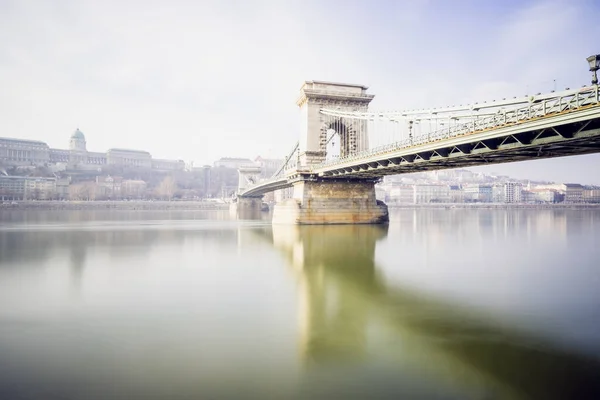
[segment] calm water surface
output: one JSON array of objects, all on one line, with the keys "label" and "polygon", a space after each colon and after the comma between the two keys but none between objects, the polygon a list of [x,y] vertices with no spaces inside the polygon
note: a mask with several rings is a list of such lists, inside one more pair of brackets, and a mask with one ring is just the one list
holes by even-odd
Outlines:
[{"label": "calm water surface", "polygon": [[600,211],[555,210],[452,210],[394,210],[389,226],[271,226],[267,219],[236,221],[223,212],[25,212],[0,210],[0,399],[117,399],[292,398],[521,399],[569,399],[600,398]]}]

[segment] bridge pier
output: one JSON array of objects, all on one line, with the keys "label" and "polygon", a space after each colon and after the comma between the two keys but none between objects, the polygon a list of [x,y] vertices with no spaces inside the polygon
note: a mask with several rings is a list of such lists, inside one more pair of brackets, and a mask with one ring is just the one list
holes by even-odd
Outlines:
[{"label": "bridge pier", "polygon": [[244,219],[261,219],[262,196],[260,197],[238,197],[236,202],[230,203],[230,214],[239,218]]},{"label": "bridge pier", "polygon": [[329,180],[304,180],[293,183],[294,197],[276,205],[273,214],[273,224],[380,224],[389,222],[388,207],[382,202],[375,199],[375,181]]}]

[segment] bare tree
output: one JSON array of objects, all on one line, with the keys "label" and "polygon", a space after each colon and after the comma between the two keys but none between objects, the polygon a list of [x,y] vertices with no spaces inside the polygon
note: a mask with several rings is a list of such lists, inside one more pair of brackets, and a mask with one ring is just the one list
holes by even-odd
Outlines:
[{"label": "bare tree", "polygon": [[69,190],[69,196],[71,200],[85,200],[87,201],[95,199],[96,185],[92,182],[84,182],[76,184],[70,185]]},{"label": "bare tree", "polygon": [[170,201],[173,197],[174,194],[177,189],[177,185],[173,177],[167,175],[162,181],[159,185],[157,189],[158,195],[162,197],[162,198],[166,198]]}]

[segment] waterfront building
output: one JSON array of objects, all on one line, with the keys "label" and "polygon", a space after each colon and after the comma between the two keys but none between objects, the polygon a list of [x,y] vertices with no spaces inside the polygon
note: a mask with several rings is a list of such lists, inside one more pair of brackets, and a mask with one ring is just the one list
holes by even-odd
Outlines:
[{"label": "waterfront building", "polygon": [[522,184],[517,182],[505,182],[503,186],[503,192],[504,196],[503,203],[520,203],[522,200]]},{"label": "waterfront building", "polygon": [[293,197],[293,187],[290,187],[286,188],[274,191],[274,200],[276,203],[281,202],[285,200],[290,199]]},{"label": "waterfront building", "polygon": [[376,185],[375,188],[375,195],[377,200],[386,201],[387,201],[387,193],[386,189],[380,186],[381,185]]},{"label": "waterfront building", "polygon": [[16,176],[8,176],[0,175],[0,200],[47,200],[55,198],[56,192],[56,178],[52,177],[38,177]]},{"label": "waterfront building", "polygon": [[535,195],[531,190],[523,189],[521,192],[521,202],[527,204],[531,204],[538,203],[538,201],[536,201]]},{"label": "waterfront building", "polygon": [[565,184],[557,183],[550,183],[548,184],[537,184],[532,188],[539,189],[543,189],[554,190],[564,194],[564,193],[566,189]]},{"label": "waterfront building", "polygon": [[493,201],[493,189],[491,185],[477,184],[463,185],[464,201],[469,202],[480,202],[487,203]]},{"label": "waterfront building", "polygon": [[582,194],[583,202],[588,203],[600,203],[600,188],[585,188]]},{"label": "waterfront building", "polygon": [[551,190],[543,189],[531,189],[527,190],[523,189],[521,193],[521,202],[528,204],[534,204],[555,203],[555,192]]},{"label": "waterfront building", "polygon": [[122,192],[122,187],[123,177],[114,177],[109,175],[107,176],[96,176],[96,185],[94,189],[94,194],[96,199],[120,199]]},{"label": "waterfront building", "polygon": [[414,189],[414,185],[393,185],[389,190],[388,201],[401,204],[414,204],[415,200],[414,195],[415,191]]},{"label": "waterfront building", "polygon": [[24,177],[6,176],[0,175],[0,200],[4,201],[7,200],[23,200],[25,193],[25,181]]},{"label": "waterfront building", "polygon": [[464,196],[464,192],[461,186],[459,185],[450,185],[449,188],[450,198],[450,202],[455,203],[464,203],[465,198]]},{"label": "waterfront building", "polygon": [[69,198],[69,191],[70,181],[71,181],[70,177],[65,177],[63,178],[57,178],[56,183],[56,198],[60,200],[67,199]]},{"label": "waterfront building", "polygon": [[132,199],[140,199],[144,197],[147,186],[146,182],[142,180],[124,180],[121,184],[121,190],[123,198]]},{"label": "waterfront building", "polygon": [[584,189],[581,184],[576,184],[568,183],[564,184],[565,192],[564,190],[565,196],[564,201],[567,203],[583,203],[583,195]]},{"label": "waterfront building", "polygon": [[448,185],[434,184],[421,184],[413,186],[414,194],[414,204],[429,203],[446,203],[450,202],[450,190]]},{"label": "waterfront building", "polygon": [[529,202],[534,203],[552,203],[557,202],[559,198],[557,190],[551,189],[539,188],[535,188],[528,191],[529,195]]}]

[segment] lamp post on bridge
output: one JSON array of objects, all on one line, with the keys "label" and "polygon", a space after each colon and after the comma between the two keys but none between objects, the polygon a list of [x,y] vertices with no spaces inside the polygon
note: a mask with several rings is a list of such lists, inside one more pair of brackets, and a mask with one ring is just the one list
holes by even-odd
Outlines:
[{"label": "lamp post on bridge", "polygon": [[594,55],[587,57],[587,60],[589,64],[590,70],[592,73],[592,85],[597,85],[598,83],[597,72],[600,68],[600,54],[596,54],[598,55]]}]

